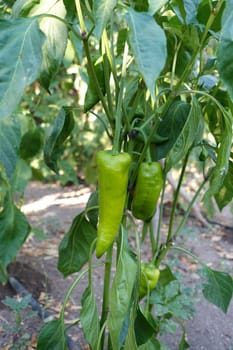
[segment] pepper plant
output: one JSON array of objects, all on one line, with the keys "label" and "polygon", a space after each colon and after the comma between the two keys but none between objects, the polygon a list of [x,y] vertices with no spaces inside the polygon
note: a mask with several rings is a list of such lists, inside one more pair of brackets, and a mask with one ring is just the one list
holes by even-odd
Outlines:
[{"label": "pepper plant", "polygon": [[[176,239],[182,229],[196,199],[201,193],[206,204],[213,199],[221,210],[232,201],[233,193],[232,115],[233,109],[233,27],[232,0],[185,0],[121,0],[18,0],[14,2],[3,1],[1,5],[0,34],[0,177],[1,181],[0,244],[0,275],[2,283],[7,281],[7,267],[30,232],[27,220],[14,201],[15,183],[21,183],[28,167],[20,150],[23,134],[22,126],[14,113],[28,86],[37,80],[51,94],[51,86],[62,64],[68,43],[74,54],[73,61],[84,73],[78,78],[88,81],[84,101],[71,106],[63,106],[59,111],[44,145],[44,161],[54,172],[59,172],[59,160],[67,139],[72,133],[75,123],[74,115],[77,111],[94,115],[103,126],[108,139],[108,146],[97,153],[98,186],[96,191],[92,193],[84,211],[75,217],[71,226],[59,246],[58,270],[66,277],[74,273],[79,273],[69,290],[58,319],[45,325],[40,332],[37,349],[67,349],[66,330],[64,318],[66,305],[73,291],[86,274],[88,282],[81,301],[80,321],[85,338],[91,349],[162,349],[159,336],[165,323],[175,316],[174,309],[167,307],[167,312],[159,312],[169,294],[182,305],[182,296],[178,282],[168,263],[169,251],[187,254],[199,263],[207,276],[202,295],[226,313],[232,297],[233,283],[229,274],[209,268],[183,246],[177,246]],[[181,188],[188,167],[195,154],[197,164],[202,167],[203,179],[178,225],[175,218]],[[166,236],[162,235],[163,209],[168,174],[173,168],[180,169],[178,182],[176,187]],[[99,267],[104,267],[102,308],[99,316],[92,276]],[[189,348],[184,326],[179,349]],[[142,245],[149,241],[148,260],[143,262]],[[135,245],[129,239],[133,231]],[[157,212],[157,226],[153,218]]]}]

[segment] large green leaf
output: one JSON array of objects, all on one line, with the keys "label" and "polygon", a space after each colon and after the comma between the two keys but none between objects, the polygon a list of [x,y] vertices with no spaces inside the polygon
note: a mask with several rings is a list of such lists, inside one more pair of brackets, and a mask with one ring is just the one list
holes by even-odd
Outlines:
[{"label": "large green leaf", "polygon": [[212,303],[218,307],[225,313],[227,313],[228,307],[230,303],[232,298],[233,288],[233,281],[232,277],[228,274],[223,272],[217,271],[206,266],[204,267],[204,271],[206,278],[207,282],[203,290],[203,294],[208,301]]},{"label": "large green leaf", "polygon": [[165,64],[167,52],[166,45],[166,37],[161,27],[157,24],[152,16],[147,13],[143,12],[135,12],[132,8],[128,8],[126,19],[128,23],[130,30],[129,38],[131,47],[134,54],[134,58],[138,69],[142,76],[153,98],[155,98],[155,83],[157,79]]},{"label": "large green leaf", "polygon": [[[24,215],[14,204],[9,194],[5,196],[4,206],[3,209],[0,213],[0,268],[2,272],[11,261],[15,258],[18,251],[24,242],[28,235],[30,231],[30,227]],[[6,276],[2,276],[0,271],[0,282],[5,282]]]},{"label": "large green leaf", "polygon": [[165,170],[167,172],[182,159],[183,159],[190,149],[194,144],[199,142],[202,136],[203,128],[204,123],[200,106],[197,100],[193,97],[190,111],[186,121],[182,130],[175,142],[172,148],[169,152],[166,159],[166,166]]},{"label": "large green leaf", "polygon": [[120,339],[121,334],[124,324],[124,322],[128,314],[132,296],[132,293],[136,277],[137,269],[137,264],[129,249],[126,238],[124,236],[124,230],[122,230],[122,236],[120,253],[118,259],[117,267],[116,271],[110,292],[109,313],[109,329],[113,350],[118,350],[124,339]]},{"label": "large green leaf", "polygon": [[11,184],[13,192],[18,192],[16,193],[24,195],[23,194],[27,185],[31,179],[32,175],[32,171],[30,166],[29,166],[27,162],[22,159],[19,159],[16,165],[15,170],[15,171],[11,180]]},{"label": "large green leaf", "polygon": [[12,117],[3,119],[2,120],[0,116],[0,162],[4,165],[7,176],[10,178],[14,171],[18,158],[19,147],[21,135],[20,126],[19,121],[15,118]]},{"label": "large green leaf", "polygon": [[65,350],[67,349],[65,328],[61,319],[57,319],[59,320],[54,320],[44,325],[40,332],[37,345],[37,350]]},{"label": "large green leaf", "polygon": [[232,12],[233,4],[233,0],[227,0],[226,3],[226,7],[223,14],[222,24],[222,28],[219,46],[218,47],[217,60],[220,77],[225,85],[232,100],[233,100],[233,10]]},{"label": "large green leaf", "polygon": [[[68,33],[67,26],[61,21],[57,19],[45,17],[40,20],[40,28],[44,33],[46,37],[42,50],[43,58],[40,77],[40,81],[45,88],[49,89],[50,84],[53,80],[58,71],[60,64],[61,64],[66,50]],[[32,11],[30,12],[30,16],[37,16],[41,14],[49,14],[57,16],[64,20],[66,13],[66,9],[64,5],[62,0],[41,0],[39,4],[33,7]]]},{"label": "large green leaf", "polygon": [[65,235],[59,246],[59,252],[58,267],[59,271],[63,273],[64,276],[67,276],[75,272],[78,272],[88,260],[90,251],[90,248],[93,241],[97,236],[96,230],[91,223],[87,221],[83,213],[82,213],[75,217],[69,230]]},{"label": "large green leaf", "polygon": [[100,39],[103,31],[107,23],[113,14],[114,9],[117,3],[117,0],[93,0],[95,16],[96,27],[95,28],[95,33],[98,39]]},{"label": "large green leaf", "polygon": [[68,107],[63,107],[59,112],[56,118],[50,134],[46,140],[44,150],[44,159],[47,166],[57,173],[58,171],[58,161],[63,151],[63,144],[72,131],[74,127],[74,120],[72,110]]},{"label": "large green leaf", "polygon": [[173,103],[172,104],[163,118],[158,127],[157,131],[159,135],[167,139],[167,141],[155,145],[155,149],[154,150],[156,159],[158,160],[166,157],[168,153],[171,149],[180,135],[188,117],[190,110],[190,104],[183,101],[178,100]]},{"label": "large green leaf", "polygon": [[12,15],[14,18],[21,17],[27,17],[34,6],[40,3],[40,0],[16,0],[12,8]]},{"label": "large green leaf", "polygon": [[0,102],[0,119],[10,116],[17,106],[21,99],[27,85],[31,84],[39,75],[42,59],[41,47],[42,47],[44,36],[40,30],[39,27],[37,18],[21,18],[13,20],[8,20],[0,19]]},{"label": "large green leaf", "polygon": [[80,320],[84,334],[86,340],[91,347],[91,349],[96,349],[99,336],[100,327],[98,315],[98,310],[92,286],[89,286],[84,292],[81,302],[82,302],[82,308],[80,314]]}]

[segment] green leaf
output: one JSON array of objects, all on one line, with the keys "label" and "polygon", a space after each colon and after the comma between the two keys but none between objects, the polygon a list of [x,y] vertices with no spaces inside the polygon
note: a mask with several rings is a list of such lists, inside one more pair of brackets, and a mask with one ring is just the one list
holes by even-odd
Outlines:
[{"label": "green leaf", "polygon": [[118,32],[117,42],[116,47],[117,56],[121,56],[119,55],[123,54],[125,45],[127,38],[128,34],[128,30],[125,28],[121,28]]},{"label": "green leaf", "polygon": [[[160,270],[159,283],[160,284],[163,286],[165,286],[169,284],[171,282],[176,280],[176,278],[173,274],[169,266],[167,265],[164,269]],[[155,291],[151,291],[155,293],[157,292]]]},{"label": "green leaf", "polygon": [[2,120],[0,116],[0,162],[4,165],[6,173],[9,179],[11,177],[15,169],[18,159],[18,154],[21,135],[20,126],[19,121],[15,118],[11,117],[3,119]]},{"label": "green leaf", "polygon": [[135,321],[135,333],[137,345],[139,346],[148,342],[149,339],[152,338],[152,337],[155,332],[155,330],[140,309],[137,310],[137,313]]},{"label": "green leaf", "polygon": [[76,15],[76,10],[75,1],[73,0],[63,0],[66,10],[66,17],[67,17],[69,21],[73,21]]},{"label": "green leaf", "polygon": [[188,24],[197,23],[196,17],[197,15],[198,10],[198,6],[201,1],[202,0],[185,0],[184,2],[184,6],[186,14],[185,22]]},{"label": "green leaf", "polygon": [[54,320],[49,322],[44,325],[39,335],[37,346],[37,350],[67,350],[66,341],[66,337],[65,328],[61,320],[59,318],[58,320]]},{"label": "green leaf", "polygon": [[100,328],[97,305],[95,299],[94,293],[93,292],[93,288],[89,286],[90,287],[87,287],[83,294],[81,302],[82,304],[82,308],[80,314],[80,320],[84,334],[86,340],[91,347],[91,349],[96,349],[99,336]]},{"label": "green leaf", "polygon": [[[1,271],[4,271],[8,265],[16,256],[18,251],[24,242],[28,235],[30,231],[30,227],[24,215],[14,204],[9,194],[5,196],[5,201],[4,206],[0,214],[0,259]],[[0,282],[5,282],[2,277],[0,273]]]},{"label": "green leaf", "polygon": [[223,110],[219,124],[220,132],[218,143],[216,164],[212,174],[210,178],[210,186],[208,190],[205,194],[203,200],[207,200],[218,192],[222,186],[225,178],[228,172],[230,153],[231,152],[233,132],[232,127],[232,117],[228,112]]},{"label": "green leaf", "polygon": [[227,0],[226,3],[226,7],[223,13],[222,26],[220,41],[218,46],[217,59],[218,70],[220,75],[220,77],[226,87],[232,101],[233,99],[233,14],[232,10],[233,6],[233,0]]},{"label": "green leaf", "polygon": [[152,16],[147,13],[134,11],[132,8],[128,8],[126,19],[128,23],[130,29],[129,38],[131,47],[134,54],[135,61],[138,69],[142,76],[153,98],[155,98],[155,83],[157,79],[165,64],[167,52],[166,47],[166,37],[161,27],[157,24]]},{"label": "green leaf", "polygon": [[168,138],[168,140],[160,144],[156,144],[154,149],[155,153],[156,160],[158,160],[166,157],[168,153],[171,149],[180,135],[188,117],[190,110],[190,104],[179,100],[174,102],[170,107],[165,115],[163,119],[160,123],[157,131],[159,135],[165,138]]},{"label": "green leaf", "polygon": [[4,166],[3,165],[1,161],[0,162],[0,211],[4,205],[5,198],[9,190],[9,185],[10,187],[9,181],[7,177],[6,171]]},{"label": "green leaf", "polygon": [[74,127],[74,120],[73,116],[72,109],[68,107],[63,107],[59,112],[56,118],[52,129],[50,134],[45,143],[44,152],[44,158],[46,165],[58,174],[58,167],[57,163],[60,156],[63,150],[62,146],[65,141],[72,131]]},{"label": "green leaf", "polygon": [[27,17],[34,6],[40,3],[40,0],[17,0],[14,4],[12,8],[12,17],[16,18],[19,17]]},{"label": "green leaf", "polygon": [[[84,112],[88,111],[99,102],[99,96],[96,90],[95,84],[93,80],[91,79],[88,84],[88,88],[85,96],[84,107]],[[104,58],[100,57],[93,63],[93,67],[97,78],[101,89],[103,94],[105,94],[105,83],[104,76],[103,63],[103,59]],[[91,76],[90,73],[89,76]]]},{"label": "green leaf", "polygon": [[190,149],[194,144],[199,142],[202,136],[204,121],[203,123],[202,112],[200,106],[197,100],[193,97],[190,111],[187,119],[181,132],[175,142],[172,148],[169,152],[166,159],[166,164],[165,171],[167,172],[182,159],[183,159]]},{"label": "green leaf", "polygon": [[153,15],[163,6],[169,1],[167,0],[149,0],[149,12],[152,16]]},{"label": "green leaf", "polygon": [[231,161],[229,161],[229,165],[228,172],[225,177],[223,183],[223,184],[219,190],[215,195],[215,199],[217,203],[219,209],[221,210],[232,201],[233,197],[233,162]]},{"label": "green leaf", "polygon": [[162,350],[160,343],[157,339],[150,339],[147,343],[142,345],[138,347],[138,350]]},{"label": "green leaf", "polygon": [[[61,20],[45,17],[40,20],[40,27],[42,31],[45,35],[46,39],[43,45],[42,50],[43,57],[41,69],[40,80],[41,84],[47,89],[49,89],[49,86],[52,81],[57,73],[64,56],[67,44],[68,33],[67,27]],[[41,0],[39,4],[33,7],[32,11],[30,12],[30,16],[37,16],[41,14],[48,14],[55,15],[63,19],[65,18],[66,14],[66,9],[64,5],[62,0]]]},{"label": "green leaf", "polygon": [[206,277],[207,282],[203,290],[203,294],[207,300],[218,307],[225,313],[227,313],[228,307],[230,303],[232,298],[233,288],[233,281],[232,277],[228,274],[223,272],[217,271],[206,266],[204,268],[204,273]]},{"label": "green leaf", "polygon": [[0,83],[0,119],[10,116],[17,106],[21,99],[26,87],[34,81],[39,75],[42,58],[41,47],[45,36],[40,31],[37,18],[20,18],[13,20],[8,20],[0,19],[0,74],[1,78]]},{"label": "green leaf", "polygon": [[117,0],[93,0],[94,9],[95,15],[95,23],[96,21],[95,33],[98,39],[100,39],[103,31],[111,17],[113,15],[114,9],[117,3]]},{"label": "green leaf", "polygon": [[19,150],[21,158],[25,159],[26,160],[32,158],[38,154],[41,150],[43,145],[43,135],[40,128],[34,128],[32,129],[27,131],[23,136],[20,143],[20,148]]},{"label": "green leaf", "polygon": [[20,159],[19,159],[16,165],[15,171],[11,180],[11,184],[13,192],[16,192],[22,195],[23,195],[24,191],[32,176],[32,172],[30,167],[24,160]]},{"label": "green leaf", "polygon": [[73,47],[75,53],[80,64],[81,65],[83,54],[83,45],[82,40],[79,39],[73,32],[69,32],[69,38]]},{"label": "green leaf", "polygon": [[135,333],[134,322],[135,318],[134,311],[131,307],[129,318],[130,323],[129,321],[128,331],[124,346],[124,350],[130,350],[139,348],[137,346]]},{"label": "green leaf", "polygon": [[135,10],[139,12],[147,12],[149,8],[149,4],[148,0],[135,0],[134,3],[135,3],[134,6]]},{"label": "green leaf", "polygon": [[130,251],[125,236],[125,232],[126,231],[122,230],[122,234],[121,247],[118,259],[117,267],[116,271],[110,292],[109,311],[109,330],[112,343],[113,346],[113,350],[118,350],[120,346],[124,339],[120,339],[121,334],[124,322],[128,314],[131,301],[132,293],[136,277],[137,269],[137,264]]},{"label": "green leaf", "polygon": [[73,220],[71,227],[64,237],[60,244],[59,248],[58,269],[65,277],[75,272],[78,272],[88,260],[90,251],[91,244],[97,236],[96,230],[90,222],[89,223],[82,212]]}]

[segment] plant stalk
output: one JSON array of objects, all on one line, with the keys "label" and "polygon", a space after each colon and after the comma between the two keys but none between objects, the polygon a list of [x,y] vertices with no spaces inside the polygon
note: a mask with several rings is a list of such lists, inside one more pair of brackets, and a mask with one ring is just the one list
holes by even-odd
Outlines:
[{"label": "plant stalk", "polygon": [[101,341],[101,345],[100,350],[104,350],[105,334],[105,329],[104,324],[105,326],[108,314],[109,300],[110,289],[111,275],[112,259],[113,249],[113,245],[110,245],[112,246],[108,249],[106,258],[105,263],[104,283],[103,295],[102,310],[100,322],[100,328],[103,329],[102,334]]},{"label": "plant stalk", "polygon": [[188,152],[185,157],[183,164],[177,187],[175,191],[174,199],[173,202],[172,209],[170,217],[169,225],[167,238],[166,242],[168,243],[172,240],[173,234],[173,228],[175,216],[175,213],[179,196],[179,194],[185,171],[187,164],[189,156],[189,152]]}]

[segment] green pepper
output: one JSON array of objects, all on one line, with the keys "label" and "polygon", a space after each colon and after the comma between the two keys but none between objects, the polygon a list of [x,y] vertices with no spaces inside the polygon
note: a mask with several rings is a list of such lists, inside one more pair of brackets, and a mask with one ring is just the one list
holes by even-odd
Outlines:
[{"label": "green pepper", "polygon": [[161,166],[159,162],[144,162],[140,164],[136,181],[135,190],[133,195],[132,206],[132,212],[135,218],[140,219],[144,221],[149,221],[153,216],[155,212],[158,200],[163,184],[163,175]]},{"label": "green pepper", "polygon": [[160,270],[151,262],[146,262],[148,263],[141,263],[141,276],[139,286],[139,298],[143,298],[147,293],[148,289],[150,290],[154,289],[158,282],[160,274]]},{"label": "green pepper", "polygon": [[97,241],[96,254],[97,258],[101,257],[112,244],[119,229],[123,214],[127,192],[129,168],[132,159],[128,153],[121,153],[114,155],[109,151],[99,151],[97,154],[98,184],[99,208],[99,219],[97,231]]}]

